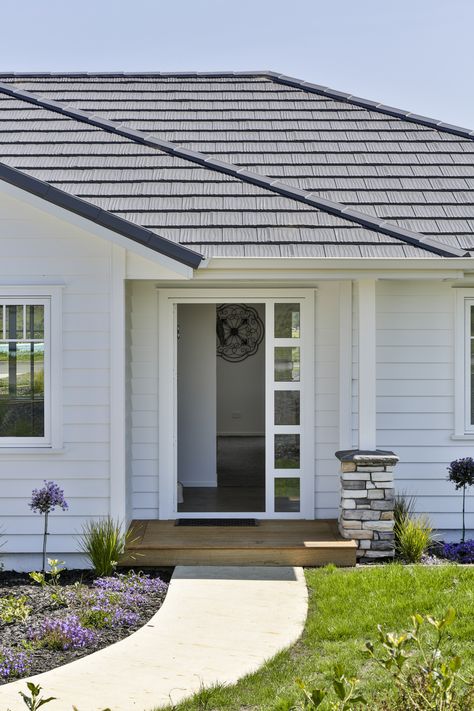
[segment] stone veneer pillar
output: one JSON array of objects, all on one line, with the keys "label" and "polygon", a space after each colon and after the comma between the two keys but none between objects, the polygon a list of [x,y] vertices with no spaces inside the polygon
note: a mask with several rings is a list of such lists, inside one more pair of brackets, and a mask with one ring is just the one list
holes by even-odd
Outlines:
[{"label": "stone veneer pillar", "polygon": [[358,562],[369,562],[375,559],[390,558],[394,557],[394,505],[393,470],[399,459],[393,452],[378,450],[373,451],[347,450],[336,452],[336,457],[341,461],[341,491],[339,525],[339,531],[344,538],[355,539],[358,546],[357,555]]}]

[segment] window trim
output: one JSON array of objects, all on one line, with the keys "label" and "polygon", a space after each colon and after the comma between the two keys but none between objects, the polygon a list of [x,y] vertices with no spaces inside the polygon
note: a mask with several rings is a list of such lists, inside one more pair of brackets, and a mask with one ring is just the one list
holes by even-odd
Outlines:
[{"label": "window trim", "polygon": [[45,395],[44,399],[45,431],[44,437],[0,437],[0,453],[35,450],[44,451],[54,451],[62,449],[62,334],[62,293],[63,285],[55,286],[22,286],[0,285],[0,303],[35,303],[45,304],[45,363]]},{"label": "window trim", "polygon": [[455,386],[454,409],[454,439],[474,439],[474,422],[471,422],[471,367],[470,360],[471,338],[470,309],[474,304],[474,288],[455,288],[455,370],[454,374]]}]

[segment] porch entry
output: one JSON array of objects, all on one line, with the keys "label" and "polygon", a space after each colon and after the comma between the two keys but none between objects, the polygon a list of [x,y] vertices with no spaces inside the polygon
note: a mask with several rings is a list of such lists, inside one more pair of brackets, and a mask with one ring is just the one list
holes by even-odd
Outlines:
[{"label": "porch entry", "polygon": [[[314,518],[313,385],[312,294],[283,294],[270,297],[247,292],[223,293],[215,290],[212,295],[162,292],[160,300],[160,431],[160,518]],[[171,471],[165,469],[167,461],[171,464]],[[166,422],[162,412],[169,412]]]}]

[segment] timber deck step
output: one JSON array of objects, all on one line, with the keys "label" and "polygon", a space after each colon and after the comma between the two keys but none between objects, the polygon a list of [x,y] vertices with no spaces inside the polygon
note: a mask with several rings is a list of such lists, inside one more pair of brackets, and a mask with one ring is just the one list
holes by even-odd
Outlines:
[{"label": "timber deck step", "polygon": [[331,563],[340,566],[351,566],[356,564],[356,542],[341,537],[335,520],[304,521],[300,520],[261,520],[257,527],[242,527],[176,526],[174,521],[136,520],[131,522],[129,542],[120,564],[138,567],[188,565],[264,565],[319,566]]}]

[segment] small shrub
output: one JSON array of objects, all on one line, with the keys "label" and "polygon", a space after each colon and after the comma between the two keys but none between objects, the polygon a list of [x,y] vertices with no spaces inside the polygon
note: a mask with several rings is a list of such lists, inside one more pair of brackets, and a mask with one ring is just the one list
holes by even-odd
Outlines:
[{"label": "small shrub", "polygon": [[448,629],[454,622],[456,615],[454,609],[450,607],[442,619],[417,614],[412,617],[412,628],[399,634],[394,632],[386,632],[378,625],[379,642],[377,646],[370,642],[366,642],[366,655],[386,672],[398,691],[398,699],[394,708],[406,711],[466,711],[472,707],[474,685],[472,678],[465,680],[459,672],[463,662],[459,656],[446,657],[442,646],[448,635]]},{"label": "small shrub", "polygon": [[50,513],[58,506],[65,512],[68,508],[68,504],[64,497],[64,492],[55,482],[44,480],[44,486],[40,489],[33,489],[32,496],[29,506],[31,510],[44,516],[43,550],[42,551],[42,571],[45,572],[46,558],[46,552],[48,532],[48,518]]},{"label": "small shrub", "polygon": [[82,626],[79,619],[76,615],[69,615],[65,618],[61,619],[50,618],[41,623],[40,628],[30,634],[30,639],[34,640],[42,647],[53,650],[66,650],[83,648],[89,646],[95,642],[96,636],[94,632]]},{"label": "small shrub", "polygon": [[24,652],[19,652],[8,647],[0,647],[0,678],[7,680],[23,676],[28,672],[29,660],[29,656]]},{"label": "small shrub", "polygon": [[81,538],[79,540],[79,549],[86,556],[97,575],[102,576],[110,576],[114,571],[129,539],[129,533],[123,533],[121,523],[110,518],[107,518],[100,521],[90,521],[83,526]]},{"label": "small shrub", "polygon": [[52,603],[60,606],[66,605],[66,600],[59,583],[61,573],[65,570],[64,566],[64,561],[60,561],[56,559],[48,559],[49,571],[40,572],[34,571],[29,573],[29,577],[34,581],[49,591],[51,600]]},{"label": "small shrub", "polygon": [[[47,697],[49,698],[39,697],[42,691],[42,687],[31,682],[27,682],[27,687],[29,694],[20,691],[19,693],[22,698],[25,705],[29,711],[37,711],[44,705],[56,700],[56,697]],[[77,707],[73,705],[73,711],[78,711]],[[112,711],[108,708],[102,711]]]},{"label": "small shrub", "polygon": [[451,561],[463,564],[474,564],[474,540],[471,539],[461,543],[448,543],[443,546],[443,553],[444,557]]},{"label": "small shrub", "polygon": [[366,700],[358,690],[359,680],[346,675],[342,665],[336,664],[328,683],[319,687],[310,688],[300,679],[296,679],[296,684],[300,691],[301,700],[296,702],[286,699],[279,700],[274,708],[274,711],[304,711],[308,709],[325,709],[332,711],[354,711],[360,708],[359,704],[366,704]]},{"label": "small shrub", "polygon": [[456,490],[462,489],[462,533],[461,542],[464,543],[465,539],[465,509],[466,487],[474,485],[474,459],[470,457],[466,457],[455,460],[451,462],[448,468],[448,480],[454,483]]},{"label": "small shrub", "polygon": [[11,595],[4,598],[0,598],[0,620],[7,624],[19,621],[19,622],[23,622],[30,616],[31,608],[27,603],[27,596],[16,597]]},{"label": "small shrub", "polygon": [[19,693],[22,698],[24,703],[29,711],[36,711],[42,706],[57,699],[54,697],[45,698],[40,696],[41,690],[42,692],[42,687],[31,682],[27,682],[27,688],[30,693],[28,695],[25,693],[20,691]]},{"label": "small shrub", "polygon": [[433,530],[428,517],[424,516],[412,518],[406,516],[395,522],[394,529],[396,550],[399,556],[405,561],[409,563],[419,563],[423,555],[433,543]]}]

